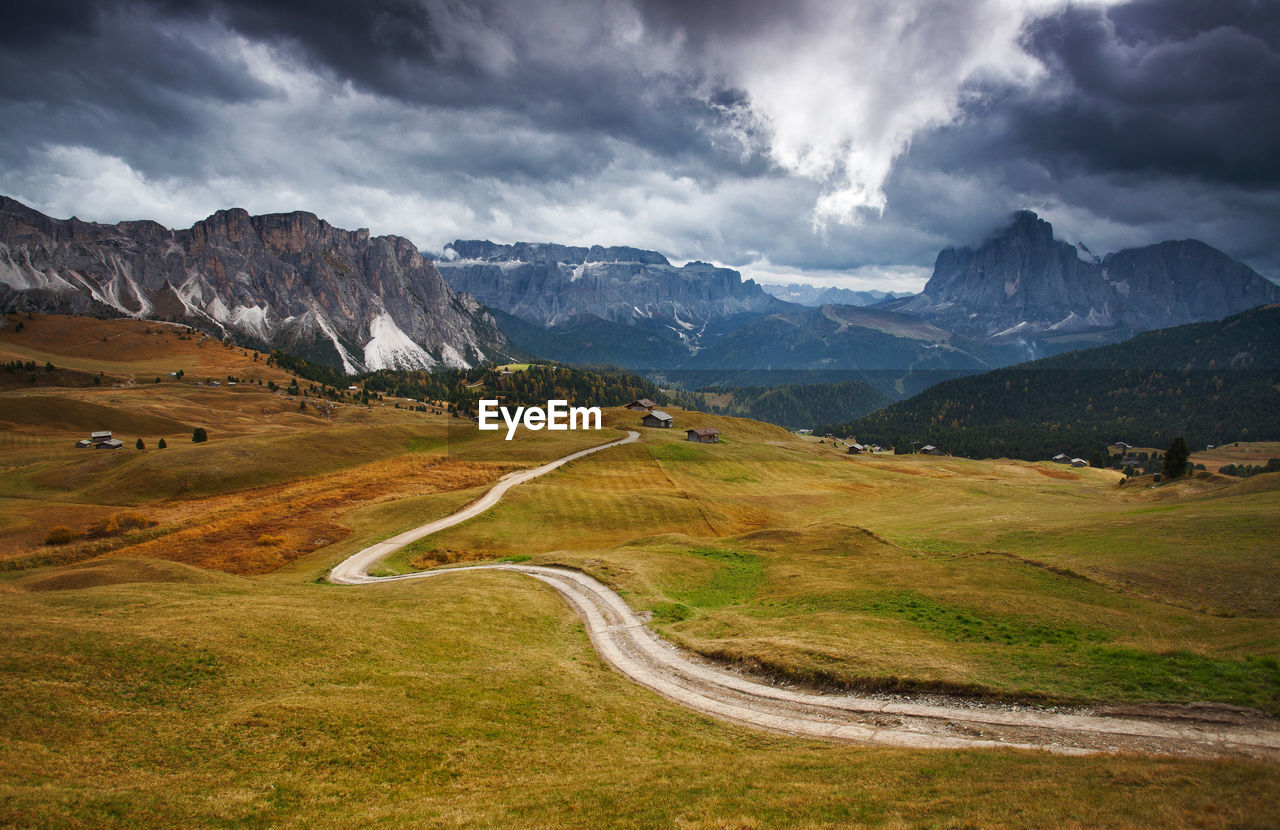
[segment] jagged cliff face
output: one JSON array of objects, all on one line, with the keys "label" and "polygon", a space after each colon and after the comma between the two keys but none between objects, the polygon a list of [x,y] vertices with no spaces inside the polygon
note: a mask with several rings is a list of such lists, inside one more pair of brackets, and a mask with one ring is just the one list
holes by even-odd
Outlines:
[{"label": "jagged cliff face", "polygon": [[542,326],[557,325],[588,314],[614,322],[661,320],[678,331],[692,333],[709,321],[747,312],[775,311],[785,306],[751,281],[742,281],[739,272],[693,261],[677,269],[660,253],[624,247],[576,247],[548,244],[499,245],[491,242],[457,240],[446,249],[446,258],[436,263],[453,289],[468,292],[486,304]]},{"label": "jagged cliff face", "polygon": [[186,230],[171,230],[153,222],[125,222],[112,226],[50,218],[12,200],[0,196],[0,308],[75,313],[116,313],[142,318],[182,321],[270,346],[282,346],[355,372],[363,369],[465,367],[500,353],[507,346],[492,317],[472,298],[455,294],[411,242],[398,236],[370,237],[367,230],[345,231],[304,212],[254,216],[241,209],[222,210]]},{"label": "jagged cliff face", "polygon": [[1051,225],[1027,210],[1016,214],[1011,225],[976,248],[946,249],[938,255],[932,277],[920,295],[888,305],[896,310],[917,314],[957,332],[998,339],[1072,337],[1091,333],[1118,339],[1146,330],[1222,318],[1262,304],[1280,301],[1280,289],[1244,265],[1201,242],[1187,240],[1122,251],[1102,259],[1082,258],[1077,248],[1054,238]]}]

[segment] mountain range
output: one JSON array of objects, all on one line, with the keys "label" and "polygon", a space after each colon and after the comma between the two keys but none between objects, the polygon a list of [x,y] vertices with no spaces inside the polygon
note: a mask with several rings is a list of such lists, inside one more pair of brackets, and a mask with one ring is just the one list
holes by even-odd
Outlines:
[{"label": "mountain range", "polygon": [[281,348],[353,372],[383,368],[430,369],[440,366],[462,368],[506,355],[510,348],[493,317],[474,299],[450,289],[431,262],[407,239],[336,228],[306,212],[252,216],[242,209],[222,210],[184,230],[171,230],[151,221],[130,221],[112,225],[53,219],[8,198],[0,197],[0,309],[125,316],[178,321],[265,348]]},{"label": "mountain range", "polygon": [[[733,270],[695,261],[675,266],[662,253],[636,248],[456,240],[437,257],[426,257],[406,238],[339,229],[307,212],[253,216],[240,209],[222,210],[184,230],[171,230],[149,220],[104,224],[54,219],[0,196],[0,309],[117,315],[176,320],[252,344],[286,350],[351,373],[382,368],[463,367],[520,354],[572,363],[608,363],[656,373],[687,388],[713,384],[756,385],[863,380],[895,400],[910,396],[934,383],[1066,350],[1115,342],[1149,329],[1215,319],[1280,299],[1280,288],[1232,258],[1196,240],[1167,242],[1096,257],[1055,238],[1050,224],[1024,210],[978,246],[942,250],[922,294],[884,298],[872,305],[833,303],[811,306],[781,299]],[[817,301],[822,293],[786,290],[798,300]]]},{"label": "mountain range", "polygon": [[913,296],[909,293],[899,293],[876,290],[854,290],[845,288],[816,286],[802,283],[778,284],[762,283],[761,288],[768,293],[780,299],[805,306],[818,307],[825,305],[833,305],[870,306],[884,301]]}]

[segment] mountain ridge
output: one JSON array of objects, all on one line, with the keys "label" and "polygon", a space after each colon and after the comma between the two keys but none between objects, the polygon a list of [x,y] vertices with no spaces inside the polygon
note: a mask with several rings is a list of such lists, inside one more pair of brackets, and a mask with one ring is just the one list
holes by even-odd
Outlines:
[{"label": "mountain ridge", "polygon": [[1088,339],[1116,342],[1139,332],[1220,318],[1280,299],[1280,288],[1238,261],[1199,240],[1168,241],[1119,251],[1103,257],[1081,258],[1081,248],[1055,238],[1051,224],[1025,209],[975,247],[949,247],[938,253],[932,275],[920,295],[881,304],[886,308],[923,317],[957,333],[990,340],[1028,343],[1033,357],[1061,346],[1094,345]]},{"label": "mountain ridge", "polygon": [[789,307],[734,270],[695,260],[677,267],[659,252],[623,246],[574,247],[550,243],[518,243],[506,245],[483,240],[455,240],[435,263],[452,288],[472,295],[485,304],[547,328],[588,315],[611,322],[634,323],[642,320],[659,321],[696,349],[699,330],[709,322],[748,312],[771,312]]},{"label": "mountain ridge", "polygon": [[305,211],[253,216],[240,207],[220,210],[184,229],[169,229],[151,220],[132,220],[110,225],[52,218],[7,197],[0,197],[0,309],[118,315],[178,321],[268,347],[282,347],[344,368],[349,373],[378,368],[430,369],[439,366],[465,367],[507,353],[509,346],[493,318],[472,298],[452,291],[432,264],[407,238],[340,229]]}]

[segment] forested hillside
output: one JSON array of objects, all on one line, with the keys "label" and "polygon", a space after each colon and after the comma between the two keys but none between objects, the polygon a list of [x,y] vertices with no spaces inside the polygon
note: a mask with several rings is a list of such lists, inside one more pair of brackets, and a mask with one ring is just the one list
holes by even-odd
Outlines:
[{"label": "forested hillside", "polygon": [[859,417],[888,405],[889,399],[869,384],[854,380],[837,383],[807,384],[791,384],[775,386],[707,387],[690,396],[697,408],[714,413],[751,418],[791,428],[811,427],[818,424]]},{"label": "forested hillside", "polygon": [[1280,305],[1251,310],[1216,322],[1194,324],[1144,333],[1123,343],[1061,355],[938,384],[916,396],[852,422],[821,428],[833,434],[898,446],[929,442],[956,456],[1042,459],[1062,452],[1085,457],[1107,443],[1122,440],[1134,445],[1164,447],[1174,435],[1183,435],[1192,447],[1239,440],[1276,440],[1280,432]]},{"label": "forested hillside", "polygon": [[360,386],[362,396],[391,395],[430,404],[446,402],[461,415],[474,414],[480,398],[497,398],[507,405],[544,405],[551,399],[566,399],[570,405],[617,406],[643,396],[665,406],[670,399],[657,386],[636,375],[612,368],[584,369],[551,364],[530,366],[526,369],[505,373],[491,366],[462,370],[413,371],[383,370],[348,378],[330,368],[277,351],[268,361],[317,383],[316,393],[326,397],[340,397],[348,383]]}]

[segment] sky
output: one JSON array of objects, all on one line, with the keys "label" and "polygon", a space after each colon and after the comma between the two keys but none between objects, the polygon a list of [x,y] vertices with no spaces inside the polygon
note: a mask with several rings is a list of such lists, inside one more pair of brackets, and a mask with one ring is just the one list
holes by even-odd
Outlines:
[{"label": "sky", "polygon": [[636,246],[735,267],[759,281],[919,291],[940,248],[978,243],[1018,209],[1035,209],[1065,239],[1099,254],[1169,239],[1198,238],[1280,280],[1280,3],[1273,0],[1135,0],[1128,2],[1033,0],[498,0],[138,0],[47,0],[0,5],[0,192],[56,217],[108,222],[147,217],[180,228],[232,205],[257,213],[308,210],[337,226],[405,236],[430,253],[456,238]]}]

